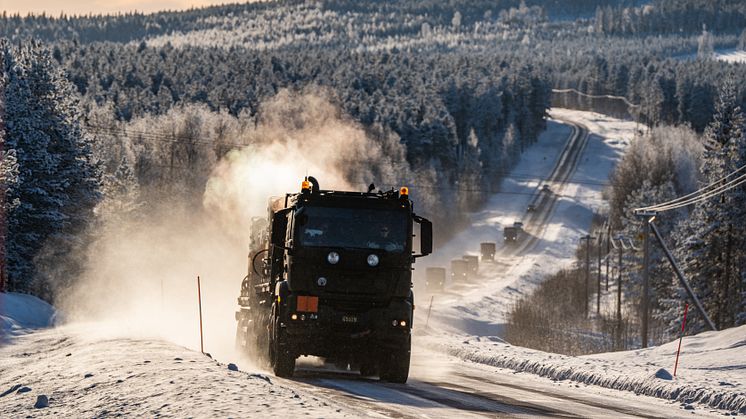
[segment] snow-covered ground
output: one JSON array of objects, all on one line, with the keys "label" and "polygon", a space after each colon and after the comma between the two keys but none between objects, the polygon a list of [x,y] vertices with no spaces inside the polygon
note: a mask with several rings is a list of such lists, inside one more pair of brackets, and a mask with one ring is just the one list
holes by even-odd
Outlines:
[{"label": "snow-covered ground", "polygon": [[746,51],[735,49],[728,49],[726,50],[720,50],[715,52],[715,59],[731,63],[746,63]]},{"label": "snow-covered ground", "polygon": [[676,378],[672,377],[678,344],[678,340],[653,348],[575,357],[549,353],[513,346],[496,339],[474,336],[461,341],[441,341],[439,348],[448,354],[478,363],[523,372],[533,373],[555,380],[594,385],[677,401],[681,409],[702,411],[717,408],[728,412],[746,414],[746,325],[718,332],[708,332],[684,338]]},{"label": "snow-covered ground", "polygon": [[[715,50],[713,58],[722,61],[730,63],[746,63],[746,51],[734,48],[728,48],[726,49],[721,49]],[[675,56],[672,58],[683,60],[693,60],[697,59],[697,53],[689,53]]]},{"label": "snow-covered ground", "polygon": [[[150,417],[288,417],[351,417],[349,411],[342,406],[334,405],[311,394],[276,382],[274,377],[252,372],[237,371],[200,353],[162,340],[119,337],[109,324],[60,326],[59,327],[14,338],[14,343],[0,348],[0,418],[29,417],[100,417],[105,416]],[[35,408],[39,399],[46,397],[47,408]]]}]

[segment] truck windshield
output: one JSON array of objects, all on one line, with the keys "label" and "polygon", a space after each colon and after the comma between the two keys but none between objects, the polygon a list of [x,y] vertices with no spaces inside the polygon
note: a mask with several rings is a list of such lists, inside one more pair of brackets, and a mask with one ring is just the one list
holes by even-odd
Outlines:
[{"label": "truck windshield", "polygon": [[406,246],[408,230],[408,213],[401,211],[387,210],[320,207],[304,207],[296,216],[296,224],[302,245],[314,247],[338,247],[372,249],[380,249],[390,252],[403,252]]}]

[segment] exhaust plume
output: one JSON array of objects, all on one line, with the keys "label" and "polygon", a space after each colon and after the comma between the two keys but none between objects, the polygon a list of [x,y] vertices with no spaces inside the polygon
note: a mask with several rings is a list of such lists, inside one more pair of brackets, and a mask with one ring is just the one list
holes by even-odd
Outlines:
[{"label": "exhaust plume", "polygon": [[199,348],[196,276],[201,276],[202,286],[205,350],[226,361],[235,361],[239,356],[234,350],[236,298],[247,269],[248,231],[251,216],[265,216],[268,197],[299,191],[301,179],[308,174],[317,177],[323,189],[347,189],[364,191],[369,183],[394,185],[411,175],[405,156],[405,149],[396,136],[376,127],[365,129],[342,114],[324,91],[309,90],[301,94],[284,90],[261,106],[255,125],[240,132],[247,147],[229,152],[214,167],[204,186],[202,201],[195,204],[165,197],[146,214],[139,217],[114,217],[104,220],[87,255],[85,272],[73,286],[61,294],[58,305],[69,322],[104,320],[110,323],[106,333],[131,337],[158,337],[194,349]]}]

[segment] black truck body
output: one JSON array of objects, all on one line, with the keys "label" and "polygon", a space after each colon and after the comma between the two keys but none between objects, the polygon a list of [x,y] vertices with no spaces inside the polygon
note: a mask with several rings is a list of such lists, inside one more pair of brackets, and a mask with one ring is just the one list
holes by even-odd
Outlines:
[{"label": "black truck body", "polygon": [[[416,258],[430,253],[432,248],[432,227],[429,221],[414,214],[407,190],[382,192],[348,192],[320,190],[314,178],[303,183],[302,192],[271,200],[267,220],[255,220],[257,231],[252,230],[249,273],[243,282],[239,300],[237,345],[251,354],[266,356],[276,375],[289,377],[293,374],[296,358],[303,355],[320,356],[338,364],[358,366],[363,375],[378,375],[386,381],[405,382],[408,376],[414,303],[412,288],[412,265]],[[415,255],[413,249],[414,223],[420,223],[420,254]]]}]

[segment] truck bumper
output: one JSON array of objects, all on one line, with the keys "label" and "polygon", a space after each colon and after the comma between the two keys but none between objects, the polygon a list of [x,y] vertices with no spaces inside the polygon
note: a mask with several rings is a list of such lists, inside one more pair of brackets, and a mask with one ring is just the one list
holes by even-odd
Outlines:
[{"label": "truck bumper", "polygon": [[300,313],[288,312],[282,324],[289,350],[296,355],[311,355],[325,357],[366,357],[386,349],[399,348],[407,342],[411,333],[412,319],[412,304],[405,300],[395,300],[387,307],[370,309],[363,312],[343,311],[320,303],[317,313]]}]

